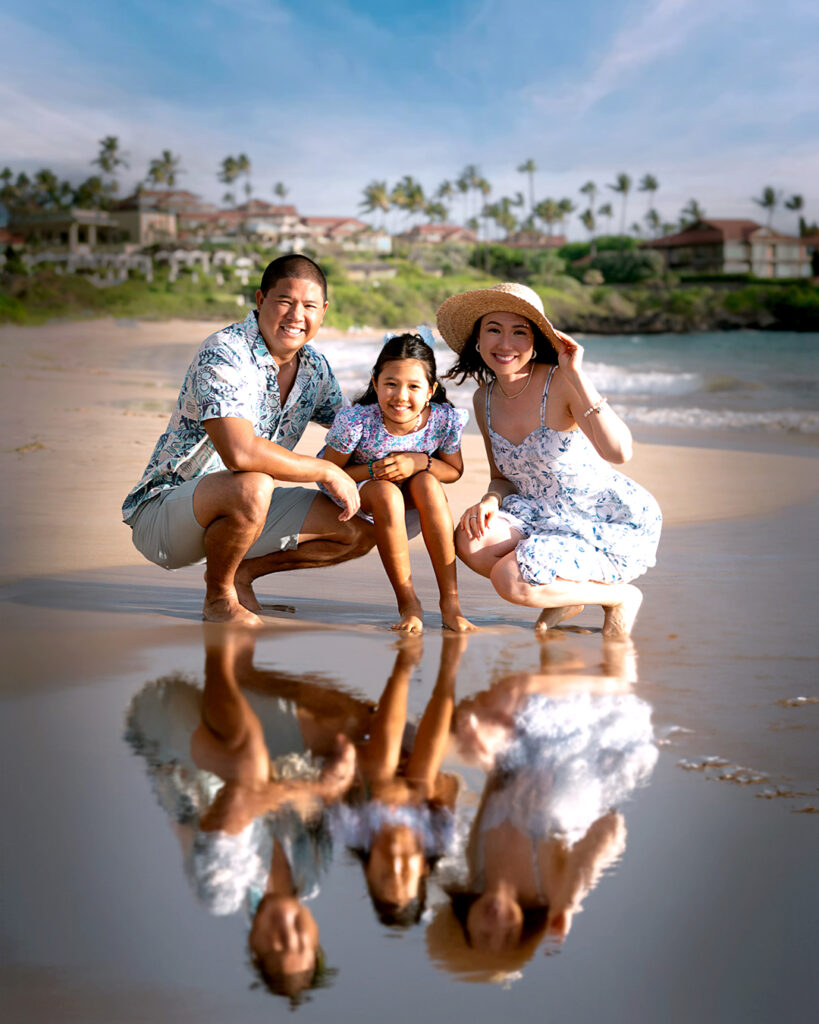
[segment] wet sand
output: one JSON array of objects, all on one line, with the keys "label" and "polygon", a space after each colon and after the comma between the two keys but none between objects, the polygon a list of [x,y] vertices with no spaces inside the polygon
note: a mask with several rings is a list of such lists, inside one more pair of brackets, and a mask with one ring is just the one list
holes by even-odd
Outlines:
[{"label": "wet sand", "polygon": [[[390,943],[362,892],[360,869],[342,858],[317,901],[323,941],[341,973],[329,991],[317,993],[307,1012],[310,1020],[394,1017],[464,1012],[476,1020],[529,1018],[547,997],[564,1020],[652,1018],[657,1011],[676,1021],[804,1019],[812,1002],[808,968],[815,942],[817,817],[819,772],[816,741],[819,712],[815,674],[816,542],[819,482],[813,451],[794,445],[793,455],[644,443],[627,472],[659,497],[666,524],[657,567],[644,578],[645,601],[634,636],[637,658],[636,692],[653,706],[657,733],[668,737],[650,785],[624,810],[630,837],[622,860],[592,893],[559,957],[536,956],[512,986],[458,986],[427,950],[424,925]],[[11,893],[2,924],[11,1020],[185,1020],[256,1019],[264,998],[250,988],[242,947],[242,921],[209,918],[194,901],[181,874],[175,842],[121,738],[124,709],[144,682],[175,670],[202,682],[201,570],[196,567],[169,574],[140,560],[118,515],[122,498],[139,476],[165,421],[191,353],[211,325],[95,322],[30,329],[0,328],[4,490],[0,503],[2,629],[7,668],[0,686],[4,758],[4,890]],[[257,657],[295,672],[321,672],[338,685],[376,699],[394,656],[391,595],[375,553],[354,564],[267,579],[257,589],[268,610]],[[461,571],[463,610],[484,630],[470,640],[458,681],[459,694],[479,691],[504,672],[535,669],[542,650],[530,631],[535,614],[500,602],[481,579]],[[417,544],[413,559],[420,596],[429,610],[423,660],[410,702],[417,714],[429,692],[441,643],[430,568]],[[590,610],[548,640],[600,673],[600,611]],[[465,477],[448,492],[455,513],[481,493],[486,481],[480,438],[467,436]],[[301,450],[315,452],[322,432],[312,430]]]}]

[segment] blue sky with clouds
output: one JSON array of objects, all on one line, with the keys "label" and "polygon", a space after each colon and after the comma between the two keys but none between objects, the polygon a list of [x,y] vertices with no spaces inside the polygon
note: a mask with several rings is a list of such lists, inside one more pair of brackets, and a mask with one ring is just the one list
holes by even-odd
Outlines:
[{"label": "blue sky with clouds", "polygon": [[[577,188],[590,178],[604,186],[623,170],[638,178],[651,171],[662,183],[655,205],[670,220],[693,195],[711,216],[760,216],[750,198],[768,184],[805,197],[807,216],[819,220],[819,4],[811,0],[420,0],[379,3],[374,0],[199,0],[39,1],[4,0],[0,8],[0,165],[30,171],[46,165],[75,180],[87,175],[100,138],[117,134],[131,161],[120,190],[143,176],[151,158],[167,147],[182,157],[181,185],[217,202],[224,191],[215,174],[223,156],[246,151],[252,161],[254,194],[272,200],[272,183],[283,180],[301,213],[355,214],[366,182],[414,174],[430,192],[468,163],[477,164],[493,186],[493,197],[526,188],[515,167],[531,156],[538,166],[535,195],[580,198]],[[630,198],[629,222],[645,211],[645,195]],[[793,227],[792,214],[777,217],[781,229]]]}]

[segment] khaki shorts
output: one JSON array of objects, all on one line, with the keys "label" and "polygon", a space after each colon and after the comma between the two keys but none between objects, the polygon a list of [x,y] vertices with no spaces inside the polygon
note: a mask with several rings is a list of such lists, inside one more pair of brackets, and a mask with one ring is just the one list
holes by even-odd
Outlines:
[{"label": "khaki shorts", "polygon": [[[201,476],[173,488],[169,488],[140,506],[128,522],[132,529],[133,543],[143,556],[161,567],[171,570],[205,561],[204,538],[205,530],[196,519],[193,510],[193,495]],[[301,530],[308,511],[318,493],[314,488],[275,487],[266,522],[261,534],[248,551],[246,557],[251,558],[296,548]]]}]

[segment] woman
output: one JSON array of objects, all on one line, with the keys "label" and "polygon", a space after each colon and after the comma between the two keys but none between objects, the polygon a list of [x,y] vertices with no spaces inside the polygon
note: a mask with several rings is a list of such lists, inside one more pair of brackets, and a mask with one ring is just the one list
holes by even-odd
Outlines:
[{"label": "woman", "polygon": [[654,564],[661,523],[660,507],[645,490],[606,464],[622,464],[632,457],[631,432],[596,389],[583,369],[583,348],[569,336],[556,330],[545,316],[539,295],[524,285],[509,283],[453,295],[438,310],[438,327],[446,342],[460,356],[446,377],[472,378],[480,384],[474,398],[475,417],[485,442],[491,475],[489,488],[480,501],[465,511],[456,530],[456,550],[465,563],[491,581],[499,595],[514,603],[542,609],[536,628],[540,632],[578,613],[587,603],[604,607],[603,634],[611,638],[630,635],[643,594],[630,582]]}]

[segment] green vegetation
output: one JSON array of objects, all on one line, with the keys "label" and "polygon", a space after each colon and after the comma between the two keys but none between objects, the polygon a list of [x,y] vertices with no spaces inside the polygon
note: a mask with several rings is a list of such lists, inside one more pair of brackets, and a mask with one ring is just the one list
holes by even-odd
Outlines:
[{"label": "green vegetation", "polygon": [[[521,279],[538,291],[550,316],[565,330],[595,333],[674,331],[678,332],[749,327],[819,331],[819,289],[809,281],[779,282],[750,279],[684,282],[662,272],[631,283],[584,283],[565,273],[565,262],[553,252],[534,254],[501,246],[488,247],[492,276],[483,272],[485,249],[479,246],[468,265],[464,259],[448,270],[440,267],[430,270],[406,259],[381,259],[383,270],[395,269],[395,276],[353,281],[341,259],[322,259],[328,275],[331,302],[326,324],[343,330],[355,326],[393,328],[433,322],[440,302],[456,292],[511,278]],[[182,272],[175,282],[169,282],[167,268],[159,268],[152,283],[137,277],[101,288],[81,274],[62,274],[49,267],[27,275],[18,271],[0,278],[0,323],[36,324],[52,319],[80,319],[99,316],[154,318],[199,318],[227,322],[243,317],[252,305],[256,282],[269,252],[257,256],[248,286],[216,286],[214,278],[202,273]],[[619,269],[652,254],[630,249],[611,249],[599,251],[592,264],[607,258],[620,260]]]}]

